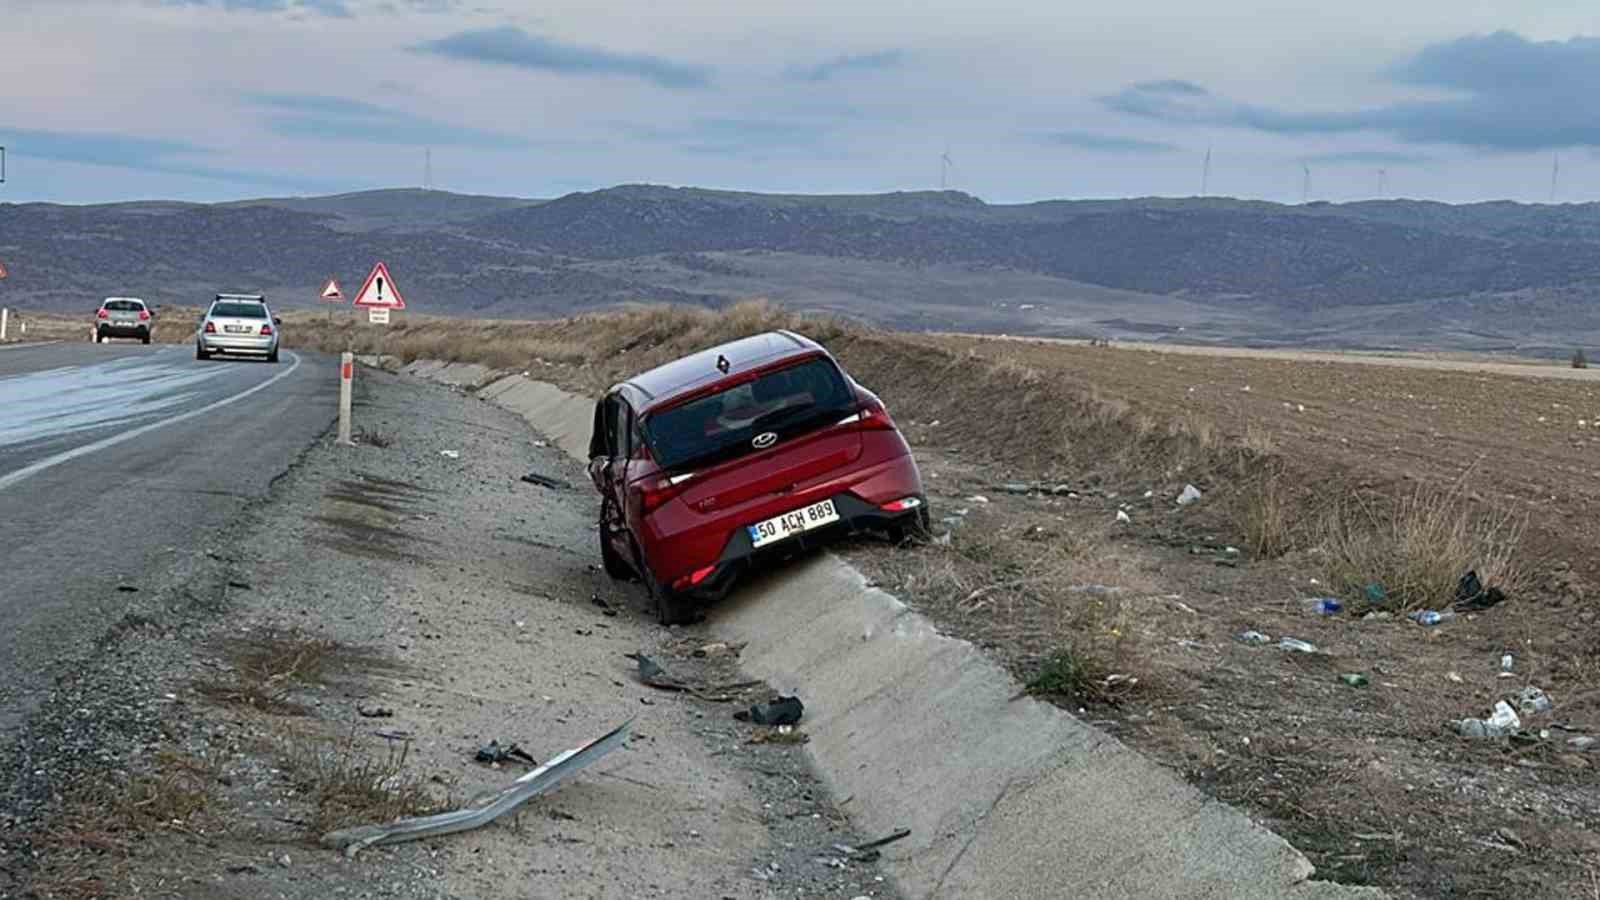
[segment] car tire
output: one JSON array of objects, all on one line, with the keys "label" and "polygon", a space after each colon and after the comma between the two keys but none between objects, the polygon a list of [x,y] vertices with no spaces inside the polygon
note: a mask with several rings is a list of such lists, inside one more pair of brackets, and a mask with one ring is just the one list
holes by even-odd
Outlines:
[{"label": "car tire", "polygon": [[267,363],[279,363],[279,351],[275,348],[267,355]]},{"label": "car tire", "polygon": [[622,581],[631,580],[634,576],[633,570],[623,558],[616,552],[606,534],[606,529],[604,523],[604,515],[602,511],[602,521],[598,530],[601,555],[604,571],[612,579]]},{"label": "car tire", "polygon": [[210,354],[208,354],[197,342],[195,356],[197,360],[205,360],[209,359]]},{"label": "car tire", "polygon": [[151,337],[147,334],[142,336],[142,343],[145,345],[151,344]]},{"label": "car tire", "polygon": [[904,544],[910,541],[919,541],[926,540],[931,533],[931,519],[928,508],[924,505],[916,511],[913,516],[894,523],[888,528],[888,535],[892,543],[897,545]]},{"label": "car tire", "polygon": [[645,584],[655,615],[662,626],[689,624],[697,620],[699,611],[698,606],[691,598],[685,597],[659,581],[645,560],[637,544],[630,541],[630,545],[637,563],[637,570],[641,579]]}]

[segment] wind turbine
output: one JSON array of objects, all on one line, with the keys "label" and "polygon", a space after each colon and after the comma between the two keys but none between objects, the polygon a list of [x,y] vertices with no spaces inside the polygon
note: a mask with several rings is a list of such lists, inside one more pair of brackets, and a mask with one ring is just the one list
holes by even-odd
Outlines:
[{"label": "wind turbine", "polygon": [[426,190],[432,190],[432,177],[431,148],[425,148],[425,160],[423,180],[423,188]]},{"label": "wind turbine", "polygon": [[1303,163],[1302,166],[1303,173],[1302,190],[1302,203],[1307,203],[1311,188],[1311,171],[1309,166]]},{"label": "wind turbine", "polygon": [[1203,160],[1202,181],[1200,194],[1201,198],[1207,196],[1212,154],[1212,148],[1209,144]]},{"label": "wind turbine", "polygon": [[1385,196],[1386,169],[1382,168],[1377,169],[1378,183],[1378,197],[1381,198]]},{"label": "wind turbine", "polygon": [[1559,172],[1559,154],[1553,155],[1551,175],[1550,198],[1551,203],[1555,203],[1557,192],[1557,184]]},{"label": "wind turbine", "polygon": [[947,142],[944,152],[940,156],[941,170],[940,191],[946,191],[948,170],[955,165],[949,154],[949,146]]}]

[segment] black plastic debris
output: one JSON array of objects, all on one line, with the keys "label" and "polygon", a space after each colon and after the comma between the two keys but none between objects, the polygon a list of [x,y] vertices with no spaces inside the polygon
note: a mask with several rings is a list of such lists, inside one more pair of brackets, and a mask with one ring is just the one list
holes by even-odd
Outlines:
[{"label": "black plastic debris", "polygon": [[475,756],[476,761],[486,763],[503,763],[513,760],[521,761],[531,765],[538,765],[537,760],[523,750],[515,743],[505,746],[499,745],[497,740],[492,740],[487,744],[480,747]]},{"label": "black plastic debris", "polygon": [[360,716],[368,718],[390,718],[395,715],[394,710],[390,708],[379,706],[374,706],[358,705],[357,711]]},{"label": "black plastic debris", "polygon": [[555,490],[559,490],[570,489],[570,485],[559,480],[545,476],[536,472],[531,472],[521,477],[521,481]]},{"label": "black plastic debris", "polygon": [[1453,606],[1458,611],[1468,611],[1488,609],[1505,600],[1504,593],[1497,588],[1485,588],[1476,572],[1470,570],[1459,580],[1455,590]]},{"label": "black plastic debris", "polygon": [[803,705],[799,698],[791,696],[779,696],[772,702],[754,705],[747,710],[742,710],[734,713],[734,718],[741,721],[747,721],[763,725],[792,725],[799,722],[803,714]]}]

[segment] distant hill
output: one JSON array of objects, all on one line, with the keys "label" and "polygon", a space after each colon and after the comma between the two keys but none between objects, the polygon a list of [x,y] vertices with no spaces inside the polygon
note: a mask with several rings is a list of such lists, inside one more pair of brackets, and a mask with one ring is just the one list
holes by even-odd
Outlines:
[{"label": "distant hill", "polygon": [[352,291],[375,259],[386,260],[413,309],[500,317],[546,315],[634,301],[669,301],[716,305],[760,294],[799,308],[830,311],[903,327],[1320,346],[1485,348],[1557,353],[1579,342],[1600,346],[1600,315],[1592,299],[1600,282],[1600,205],[1459,204],[1396,200],[1293,206],[1222,198],[1095,200],[992,205],[953,190],[856,195],[779,195],[628,185],[545,200],[394,190],[305,198],[270,198],[212,205],[154,202],[86,206],[0,205],[0,259],[12,272],[0,285],[0,303],[25,308],[87,311],[107,294],[137,294],[159,302],[195,302],[218,290],[264,290],[285,304],[310,304],[323,278],[336,276]]}]

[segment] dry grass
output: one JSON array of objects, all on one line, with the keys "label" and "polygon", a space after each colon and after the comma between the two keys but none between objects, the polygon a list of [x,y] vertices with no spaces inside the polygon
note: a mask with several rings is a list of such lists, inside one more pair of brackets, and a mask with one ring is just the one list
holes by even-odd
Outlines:
[{"label": "dry grass", "polygon": [[214,800],[213,793],[222,769],[218,761],[164,749],[154,755],[151,771],[119,778],[78,783],[67,789],[65,809],[33,843],[38,867],[30,873],[29,896],[71,899],[116,896],[136,844],[161,830],[193,831]]},{"label": "dry grass", "polygon": [[314,811],[308,827],[314,837],[342,827],[391,821],[406,816],[423,815],[438,811],[442,807],[426,790],[426,780],[410,767],[409,741],[387,741],[381,750],[363,744],[355,727],[346,734],[333,738],[306,733],[293,733],[280,744],[284,769],[298,790],[313,804]]},{"label": "dry grass", "polygon": [[1247,422],[1241,443],[1246,450],[1259,456],[1268,456],[1277,452],[1277,443],[1269,430],[1256,421]]},{"label": "dry grass", "polygon": [[1319,546],[1324,555],[1329,583],[1346,596],[1359,599],[1367,583],[1381,584],[1392,602],[1406,610],[1446,608],[1452,601],[1458,580],[1469,570],[1475,570],[1483,584],[1514,595],[1523,587],[1526,574],[1517,563],[1525,519],[1510,513],[1476,510],[1463,494],[1459,484],[1449,488],[1420,485],[1409,495],[1391,503],[1357,497],[1331,505],[1322,518]]},{"label": "dry grass", "polygon": [[376,429],[369,429],[364,427],[356,430],[353,436],[355,443],[382,449],[392,446],[396,440],[393,434]]},{"label": "dry grass", "polygon": [[995,650],[1019,670],[1038,672],[1030,691],[1070,696],[1079,703],[1114,701],[1130,686],[1123,676],[1138,670],[1133,624],[1140,606],[1156,592],[1153,577],[1098,535],[1063,528],[1059,521],[1045,519],[1000,530],[978,520],[954,532],[948,544],[935,543],[872,555],[867,565],[880,572],[896,591],[914,597],[942,622],[953,623],[958,634]]},{"label": "dry grass", "polygon": [[213,701],[276,715],[305,715],[306,709],[290,699],[296,689],[323,681],[332,654],[341,649],[334,641],[292,632],[271,632],[233,641],[229,648],[233,668],[229,677],[222,681],[197,684],[194,690]]},{"label": "dry grass", "polygon": [[1256,478],[1244,488],[1234,505],[1236,526],[1243,536],[1245,548],[1254,556],[1261,558],[1272,558],[1283,555],[1297,544],[1292,513],[1292,501],[1283,482],[1283,476],[1276,472],[1268,472]]}]

